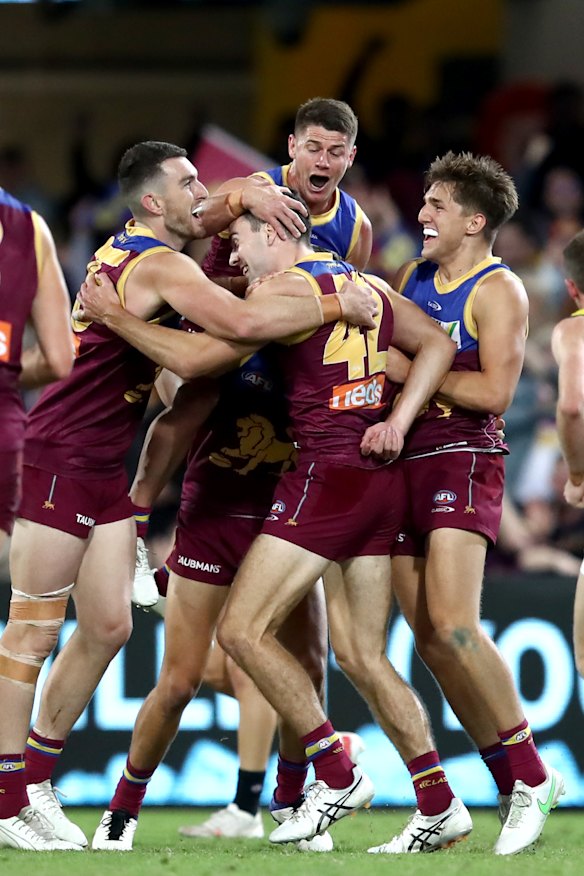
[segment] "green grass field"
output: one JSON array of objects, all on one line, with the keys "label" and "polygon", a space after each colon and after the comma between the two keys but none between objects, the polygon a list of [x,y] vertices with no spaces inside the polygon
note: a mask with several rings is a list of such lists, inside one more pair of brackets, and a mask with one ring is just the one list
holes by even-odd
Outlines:
[{"label": "green grass field", "polygon": [[[202,810],[156,809],[147,808],[141,814],[133,853],[85,852],[26,853],[5,849],[0,849],[0,876],[62,876],[66,874],[144,876],[221,876],[225,874],[243,874],[249,876],[355,876],[393,872],[405,876],[438,872],[442,876],[482,876],[486,874],[525,874],[530,876],[584,873],[584,813],[573,811],[556,812],[551,815],[537,849],[512,858],[496,858],[490,851],[499,830],[495,811],[473,811],[475,829],[468,839],[450,850],[430,855],[394,856],[375,856],[366,854],[367,847],[387,840],[402,827],[408,814],[404,811],[374,810],[360,813],[341,822],[334,830],[335,850],[327,854],[304,854],[291,847],[272,846],[265,840],[191,840],[178,836],[178,825],[204,820],[208,812]],[[71,810],[72,816],[90,838],[100,818],[101,810]],[[266,815],[264,819],[267,833],[273,823]]]}]

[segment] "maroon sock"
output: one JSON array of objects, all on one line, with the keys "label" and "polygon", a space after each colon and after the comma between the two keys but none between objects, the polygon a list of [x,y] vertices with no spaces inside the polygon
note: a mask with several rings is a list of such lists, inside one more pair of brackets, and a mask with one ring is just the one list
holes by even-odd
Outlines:
[{"label": "maroon sock", "polygon": [[144,539],[146,538],[148,530],[150,515],[153,507],[145,507],[133,505],[133,512],[136,523],[137,531],[137,537]]},{"label": "maroon sock", "polygon": [[59,740],[44,737],[33,728],[27,740],[25,755],[26,779],[27,784],[37,784],[52,778],[54,770],[57,765],[65,744],[64,738]]},{"label": "maroon sock", "polygon": [[437,815],[447,810],[454,795],[450,787],[436,751],[431,751],[414,759],[407,764],[413,783],[417,801],[417,807],[422,814],[428,816]]},{"label": "maroon sock", "polygon": [[29,801],[26,789],[24,753],[7,754],[0,754],[0,819],[8,818],[18,815],[23,808],[29,805]]},{"label": "maroon sock", "polygon": [[124,810],[137,819],[147,789],[147,785],[155,770],[155,768],[147,770],[140,770],[133,767],[128,756],[124,772],[118,784],[115,792],[110,804],[110,810]]},{"label": "maroon sock", "polygon": [[506,752],[513,781],[520,780],[530,787],[534,787],[545,781],[547,777],[547,773],[536,748],[530,728],[525,719],[521,724],[507,731],[503,731],[498,734]]},{"label": "maroon sock", "polygon": [[313,763],[316,779],[324,781],[330,788],[339,789],[348,787],[354,780],[353,770],[354,765],[348,756],[330,721],[327,722],[301,738],[302,743],[305,747],[307,760]]},{"label": "maroon sock", "polygon": [[506,796],[511,794],[513,786],[513,779],[507,753],[501,741],[478,751],[482,759],[486,766],[489,770],[496,784],[499,793]]},{"label": "maroon sock", "polygon": [[280,754],[278,758],[276,790],[274,792],[274,798],[278,803],[291,805],[296,802],[302,793],[308,772],[308,761],[303,761],[302,763],[294,762],[284,759]]},{"label": "maroon sock", "polygon": [[166,564],[155,570],[154,575],[155,580],[160,596],[165,597],[167,596],[168,583],[170,571]]}]

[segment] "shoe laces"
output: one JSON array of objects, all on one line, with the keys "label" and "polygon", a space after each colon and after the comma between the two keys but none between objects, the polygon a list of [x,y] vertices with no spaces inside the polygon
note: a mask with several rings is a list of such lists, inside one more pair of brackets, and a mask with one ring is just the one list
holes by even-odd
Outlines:
[{"label": "shoe laces", "polygon": [[304,797],[299,807],[294,809],[288,821],[300,821],[305,816],[306,810],[312,807],[316,807],[320,798],[328,789],[326,784],[321,781],[315,781],[305,788]]},{"label": "shoe laces", "polygon": [[505,826],[511,828],[515,828],[520,825],[526,811],[531,806],[532,800],[532,795],[527,791],[516,789],[512,795],[509,813]]},{"label": "shoe laces", "polygon": [[147,574],[151,572],[148,557],[148,551],[142,538],[137,538],[136,559],[136,570],[143,574]]},{"label": "shoe laces", "polygon": [[126,810],[113,810],[104,817],[102,824],[107,830],[107,835],[109,840],[118,840],[122,839],[129,823],[133,817]]},{"label": "shoe laces", "polygon": [[20,814],[20,818],[33,833],[48,841],[52,841],[56,838],[55,833],[49,821],[44,814],[32,806],[30,806],[24,812]]},{"label": "shoe laces", "polygon": [[61,814],[62,806],[58,798],[57,793],[61,793],[57,787],[53,787],[50,783],[47,787],[44,783],[37,786],[38,791],[42,797],[44,805],[54,814]]}]

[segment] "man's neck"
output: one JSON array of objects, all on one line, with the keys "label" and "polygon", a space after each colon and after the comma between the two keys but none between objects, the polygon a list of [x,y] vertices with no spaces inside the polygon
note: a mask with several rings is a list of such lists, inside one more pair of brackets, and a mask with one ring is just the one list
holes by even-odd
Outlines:
[{"label": "man's neck", "polygon": [[145,227],[152,232],[156,239],[163,243],[180,252],[185,247],[188,242],[181,236],[169,230],[165,225],[163,221],[158,222],[158,217],[152,217],[138,218],[134,217],[134,221],[137,226]]},{"label": "man's neck", "polygon": [[474,247],[471,249],[460,249],[450,257],[445,258],[438,261],[438,268],[440,277],[443,283],[449,283],[455,281],[469,273],[478,265],[485,260],[492,257],[492,248],[488,245],[478,247]]}]

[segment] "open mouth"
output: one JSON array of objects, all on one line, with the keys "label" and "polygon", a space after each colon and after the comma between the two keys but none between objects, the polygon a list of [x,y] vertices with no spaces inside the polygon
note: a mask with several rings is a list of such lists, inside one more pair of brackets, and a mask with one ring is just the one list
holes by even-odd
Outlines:
[{"label": "open mouth", "polygon": [[427,240],[432,238],[436,238],[438,237],[438,233],[435,229],[427,227],[422,230],[424,231],[423,232],[424,240]]},{"label": "open mouth", "polygon": [[329,181],[329,177],[324,176],[316,174],[312,174],[309,178],[310,185],[315,189],[320,190],[324,188]]}]

